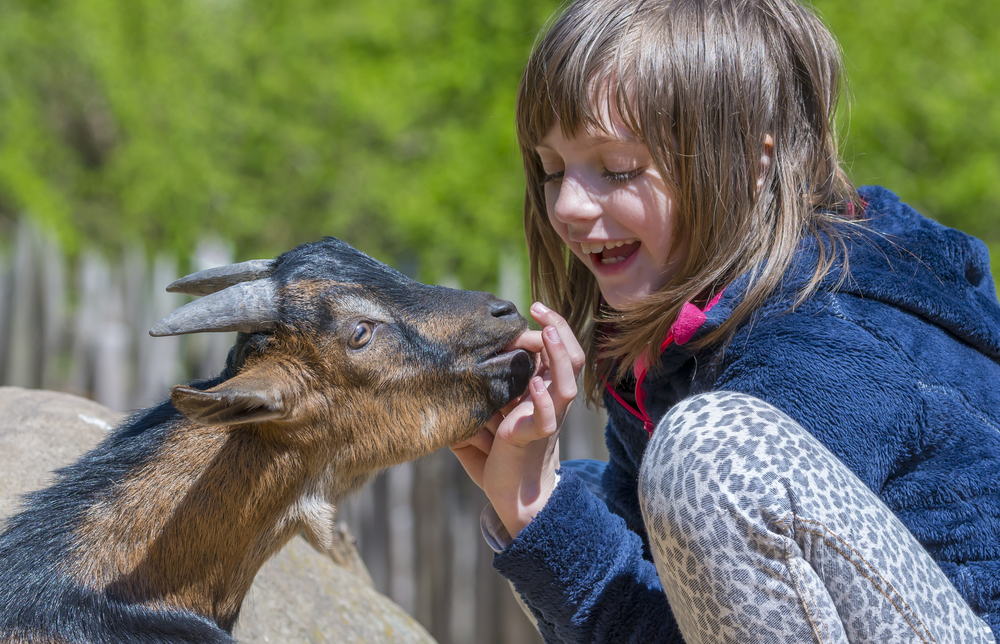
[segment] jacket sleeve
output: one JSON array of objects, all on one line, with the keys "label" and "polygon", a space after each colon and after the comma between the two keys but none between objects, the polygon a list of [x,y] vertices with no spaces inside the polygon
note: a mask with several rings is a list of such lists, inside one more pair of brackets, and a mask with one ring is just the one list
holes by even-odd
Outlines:
[{"label": "jacket sleeve", "polygon": [[643,557],[644,545],[639,536],[627,528],[624,521],[588,490],[582,480],[570,471],[563,470],[559,484],[545,507],[503,552],[495,556],[494,567],[514,585],[537,619],[539,629],[546,642],[682,643],[654,565]]}]

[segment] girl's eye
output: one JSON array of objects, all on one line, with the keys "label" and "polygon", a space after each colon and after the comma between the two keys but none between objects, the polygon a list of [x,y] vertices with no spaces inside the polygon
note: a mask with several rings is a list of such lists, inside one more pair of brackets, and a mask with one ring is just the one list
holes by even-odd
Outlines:
[{"label": "girl's eye", "polygon": [[348,342],[349,348],[356,350],[364,347],[370,342],[373,336],[374,324],[368,321],[362,321],[356,325]]},{"label": "girl's eye", "polygon": [[604,174],[604,179],[611,183],[627,183],[633,180],[645,171],[645,168],[640,167],[629,171],[621,172],[615,172],[605,169]]},{"label": "girl's eye", "polygon": [[543,186],[550,181],[554,181],[562,179],[564,175],[564,171],[559,171],[554,173],[545,175],[542,180],[541,183]]}]

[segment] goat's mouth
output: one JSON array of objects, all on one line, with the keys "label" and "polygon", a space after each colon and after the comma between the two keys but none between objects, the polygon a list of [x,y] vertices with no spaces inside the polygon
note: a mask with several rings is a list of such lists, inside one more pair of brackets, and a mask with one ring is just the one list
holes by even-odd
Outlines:
[{"label": "goat's mouth", "polygon": [[479,365],[488,367],[496,365],[500,366],[504,366],[513,360],[516,354],[522,353],[527,355],[527,351],[520,349],[516,349],[509,351],[505,351],[502,347],[492,352],[479,362]]},{"label": "goat's mouth", "polygon": [[525,391],[531,377],[534,373],[535,365],[533,357],[530,353],[522,349],[516,349],[512,351],[505,351],[501,349],[492,353],[479,363],[478,367],[485,367],[490,373],[492,388],[501,400],[501,406],[518,397]]}]

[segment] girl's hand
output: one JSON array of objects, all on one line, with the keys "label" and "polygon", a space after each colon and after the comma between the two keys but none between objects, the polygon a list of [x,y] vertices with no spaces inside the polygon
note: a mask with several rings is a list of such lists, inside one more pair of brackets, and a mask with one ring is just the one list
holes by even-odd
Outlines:
[{"label": "girl's hand", "polygon": [[555,472],[559,465],[558,448],[558,433],[566,413],[577,392],[577,377],[584,364],[584,353],[564,318],[540,303],[531,306],[532,317],[543,326],[542,331],[527,331],[507,348],[521,348],[539,354],[539,369],[529,383],[527,392],[509,404],[488,422],[475,438],[451,446],[454,452],[472,479],[484,490],[511,536],[515,537],[546,504],[555,486]]}]

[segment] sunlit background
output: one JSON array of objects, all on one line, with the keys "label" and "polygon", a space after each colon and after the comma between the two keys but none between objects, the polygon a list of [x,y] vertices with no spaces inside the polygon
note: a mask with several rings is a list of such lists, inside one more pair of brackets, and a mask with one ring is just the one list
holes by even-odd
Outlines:
[{"label": "sunlit background", "polygon": [[[148,405],[182,379],[219,372],[230,338],[148,341],[144,330],[182,300],[162,294],[162,286],[181,273],[219,263],[275,255],[299,243],[332,234],[426,282],[497,291],[523,306],[527,303],[521,213],[523,179],[512,128],[515,87],[534,37],[557,3],[550,0],[388,0],[377,2],[330,0],[5,0],[0,6],[0,383],[72,391],[121,410]],[[930,217],[980,237],[1000,256],[1000,31],[996,1],[971,0],[823,0],[815,4],[844,47],[849,84],[840,114],[848,172],[857,184],[882,183]],[[483,616],[486,609],[461,596],[437,612],[420,604],[419,552],[378,563],[362,539],[377,585],[418,617],[440,642],[526,641]],[[576,455],[600,455],[600,429],[573,448]],[[410,556],[408,581],[393,578],[401,557]],[[474,551],[478,568],[489,552]],[[412,482],[420,470],[403,470]]]}]

